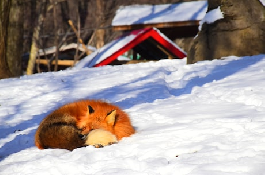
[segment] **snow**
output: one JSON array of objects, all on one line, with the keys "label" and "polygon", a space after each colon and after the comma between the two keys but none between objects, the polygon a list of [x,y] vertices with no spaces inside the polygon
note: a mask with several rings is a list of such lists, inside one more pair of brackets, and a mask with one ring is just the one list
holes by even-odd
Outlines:
[{"label": "snow", "polygon": [[[186,59],[180,60],[166,60],[130,65],[96,67],[45,73],[13,79],[0,80],[0,175],[18,174],[63,175],[87,174],[108,175],[117,174],[140,175],[170,175],[174,174],[189,175],[223,175],[227,174],[254,175],[264,174],[265,150],[265,140],[264,135],[265,129],[265,80],[264,76],[265,68],[265,55],[238,57],[233,56],[227,57],[222,60],[204,61],[190,65],[186,65]],[[136,129],[137,133],[113,145],[102,148],[95,148],[91,146],[76,149],[71,152],[63,149],[53,149],[39,150],[34,145],[34,136],[36,129],[43,118],[53,110],[66,103],[83,98],[96,99],[104,99],[119,106],[130,115],[133,125]]]},{"label": "snow", "polygon": [[264,7],[265,5],[265,0],[260,0],[260,1],[263,5]]},{"label": "snow", "polygon": [[124,56],[120,55],[122,56],[117,57],[117,60],[122,61],[130,61],[131,59],[125,56]]},{"label": "snow", "polygon": [[212,23],[216,21],[224,18],[223,13],[220,8],[220,6],[217,7],[217,8],[210,11],[206,13],[206,15],[204,17],[200,22],[199,30],[201,30],[201,27],[203,23],[211,24]]},{"label": "snow", "polygon": [[[127,45],[138,37],[142,37],[140,35],[144,33],[150,32],[150,30],[152,30],[156,32],[165,40],[174,47],[185,54],[186,54],[186,52],[182,50],[182,49],[166,36],[157,29],[155,28],[151,28],[153,29],[145,29],[133,30],[132,32],[125,34],[105,45],[101,48],[95,51],[78,62],[78,63],[73,67],[78,69],[86,67],[92,67],[101,62],[109,57],[114,54],[125,46]],[[121,60],[128,60],[121,56],[120,56],[116,59]]]},{"label": "snow", "polygon": [[192,2],[182,2],[173,4],[151,5],[141,5],[121,6],[116,12],[116,14],[112,22],[112,26],[128,25],[137,24],[151,24],[163,22],[171,22],[192,21],[201,20],[204,16],[207,10],[208,5],[207,1],[194,1]]},{"label": "snow", "polygon": [[130,42],[136,38],[134,37],[136,37],[145,31],[146,30],[143,30],[134,35],[130,35],[124,36],[112,41],[101,48],[95,51],[91,54],[85,57],[76,64],[75,67],[79,69],[79,68],[88,67],[92,67],[110,56]]},{"label": "snow", "polygon": [[[63,45],[59,48],[59,51],[64,51],[70,49],[74,49],[78,48],[78,50],[85,52],[85,50],[80,43],[80,45],[79,45],[75,43],[69,43],[71,44]],[[42,56],[47,54],[51,54],[56,52],[56,48],[55,46],[53,47],[47,48],[43,50],[44,49],[40,49],[39,51],[39,55]],[[94,51],[97,49],[91,46],[87,45],[86,45],[87,49],[90,51]]]}]

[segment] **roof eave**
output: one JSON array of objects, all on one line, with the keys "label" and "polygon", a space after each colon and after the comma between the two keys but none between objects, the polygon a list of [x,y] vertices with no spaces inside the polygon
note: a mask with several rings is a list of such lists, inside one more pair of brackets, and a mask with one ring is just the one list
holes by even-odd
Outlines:
[{"label": "roof eave", "polygon": [[115,30],[122,31],[131,30],[147,28],[168,28],[175,27],[192,26],[198,26],[199,24],[199,20],[196,20],[192,21],[186,21],[170,22],[157,23],[149,24],[139,24],[123,25],[118,25],[112,26],[112,29]]}]

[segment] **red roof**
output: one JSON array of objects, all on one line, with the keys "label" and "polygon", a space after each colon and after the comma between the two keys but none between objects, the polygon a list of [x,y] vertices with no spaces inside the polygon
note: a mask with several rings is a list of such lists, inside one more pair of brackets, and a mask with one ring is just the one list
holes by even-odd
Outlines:
[{"label": "red roof", "polygon": [[[138,51],[142,51],[143,55],[152,54],[151,59],[159,54],[155,52],[163,53],[165,56],[165,53],[170,55],[175,58],[181,59],[186,57],[186,53],[157,29],[153,28],[149,28],[145,29],[141,29],[132,31],[121,36],[117,39],[99,49],[96,54],[92,54],[86,57],[79,62],[87,60],[85,61],[89,63],[83,63],[84,67],[97,67],[110,64],[113,61],[119,56],[131,49],[134,49]],[[148,43],[150,45],[145,48]],[[140,56],[142,54],[139,52]]]}]

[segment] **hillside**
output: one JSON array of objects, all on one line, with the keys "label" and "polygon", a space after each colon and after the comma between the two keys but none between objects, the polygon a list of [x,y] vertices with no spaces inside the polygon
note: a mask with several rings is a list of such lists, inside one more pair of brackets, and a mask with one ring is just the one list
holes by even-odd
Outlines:
[{"label": "hillside", "polygon": [[[170,175],[174,174],[189,175],[209,174],[214,175],[235,174],[239,175],[263,174],[264,170],[263,162],[265,161],[264,153],[265,149],[264,129],[265,101],[265,82],[264,77],[265,55],[247,57],[229,57],[219,60],[199,62],[192,65],[186,65],[186,60],[164,60],[133,65],[111,66],[96,68],[85,68],[78,70],[70,70],[24,76],[18,79],[10,79],[0,80],[0,175],[29,174],[95,174],[99,175],[108,174],[126,174],[130,175],[151,174],[157,174]],[[98,149],[91,146],[80,148],[70,152],[66,150],[55,149],[39,150],[34,146],[34,134],[41,120],[54,109],[68,102],[83,98],[96,99],[103,99],[119,106],[130,115],[133,125],[137,131],[133,136],[122,140],[117,144]]]}]

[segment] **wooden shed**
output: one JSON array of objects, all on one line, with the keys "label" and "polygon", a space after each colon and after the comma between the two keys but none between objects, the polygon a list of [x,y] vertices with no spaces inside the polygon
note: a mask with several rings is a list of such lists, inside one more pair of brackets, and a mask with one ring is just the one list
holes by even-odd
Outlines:
[{"label": "wooden shed", "polygon": [[[171,4],[149,5],[140,5],[122,6],[117,10],[115,15],[112,21],[112,26],[113,30],[125,32],[140,29],[154,27],[158,29],[170,39],[178,44],[182,48],[187,51],[189,47],[185,48],[185,46],[189,44],[193,37],[197,35],[198,31],[199,23],[202,20],[206,13],[208,5],[207,1],[198,1],[182,2]],[[184,38],[188,39],[184,45],[180,45]],[[177,39],[181,39],[180,42],[174,41]]]},{"label": "wooden shed", "polygon": [[158,30],[154,28],[148,28],[144,29],[140,29],[131,31],[124,34],[115,40],[107,44],[103,47],[97,51],[86,57],[77,64],[76,67],[97,67],[110,64],[117,60],[117,58],[126,52],[132,49],[140,55],[140,60],[152,60],[169,59],[167,58],[174,59],[181,59],[186,57],[186,53]]},{"label": "wooden shed", "polygon": [[[86,46],[79,44],[79,45],[75,43],[71,43],[66,45],[62,45],[59,49],[58,70],[62,70],[66,68],[74,66],[77,61],[78,63],[79,59],[74,61],[75,56],[78,55],[81,59],[85,57],[86,55],[86,51],[92,52],[96,50],[97,49],[90,46]],[[49,65],[53,68],[55,65],[55,57],[56,47],[49,47],[51,48],[40,49],[37,53],[37,58],[35,62],[36,66],[34,72],[39,72],[37,71],[44,72],[49,71],[48,69],[48,65]],[[29,53],[27,53],[22,56],[22,68],[25,72],[26,71],[28,64],[29,57]],[[87,48],[85,50],[84,46],[85,47]]]}]

